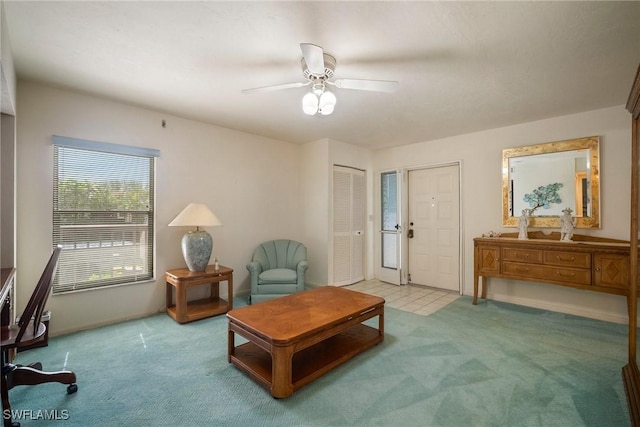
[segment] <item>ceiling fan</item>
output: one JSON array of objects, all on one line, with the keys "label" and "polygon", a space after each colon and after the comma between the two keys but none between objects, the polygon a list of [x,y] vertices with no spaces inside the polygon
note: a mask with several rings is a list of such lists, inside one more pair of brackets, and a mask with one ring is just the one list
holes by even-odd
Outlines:
[{"label": "ceiling fan", "polygon": [[328,86],[334,86],[338,88],[384,92],[394,92],[398,85],[398,81],[351,79],[339,79],[332,81],[335,71],[336,59],[323,51],[322,47],[308,43],[300,43],[302,54],[301,65],[305,81],[242,90],[242,94],[247,94],[302,87],[311,86],[311,91],[304,96],[302,102],[305,114],[313,115],[317,114],[328,115],[333,112],[336,102],[336,96],[328,90]]}]

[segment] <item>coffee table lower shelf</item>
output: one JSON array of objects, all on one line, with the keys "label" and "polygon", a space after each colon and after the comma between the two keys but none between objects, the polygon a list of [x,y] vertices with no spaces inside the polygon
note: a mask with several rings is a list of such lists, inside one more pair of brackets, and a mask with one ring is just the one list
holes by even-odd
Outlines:
[{"label": "coffee table lower shelf", "polygon": [[[294,391],[313,381],[329,371],[351,359],[371,347],[383,341],[384,336],[380,330],[362,324],[358,324],[344,331],[293,354],[291,373],[291,384]],[[247,373],[257,382],[269,390],[272,386],[272,357],[268,352],[250,341],[235,348],[229,359],[236,366]]]}]

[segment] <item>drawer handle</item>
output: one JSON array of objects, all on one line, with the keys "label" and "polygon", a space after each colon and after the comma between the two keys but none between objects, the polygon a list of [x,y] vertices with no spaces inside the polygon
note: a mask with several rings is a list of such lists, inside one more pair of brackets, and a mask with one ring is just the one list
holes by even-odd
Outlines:
[{"label": "drawer handle", "polygon": [[563,274],[562,272],[558,271],[557,270],[557,275],[561,276],[562,277],[574,277],[575,275],[575,273],[571,272],[567,274]]},{"label": "drawer handle", "polygon": [[563,261],[574,261],[575,259],[575,257],[573,256],[568,257],[570,258],[564,258],[559,255],[557,257],[558,260]]},{"label": "drawer handle", "polygon": [[516,267],[516,271],[519,272],[523,272],[527,273],[529,272],[529,268],[523,267]]}]

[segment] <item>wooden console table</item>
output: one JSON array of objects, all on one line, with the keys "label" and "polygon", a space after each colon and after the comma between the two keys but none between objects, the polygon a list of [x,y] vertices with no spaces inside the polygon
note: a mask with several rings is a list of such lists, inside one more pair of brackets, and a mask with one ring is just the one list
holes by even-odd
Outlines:
[{"label": "wooden console table", "polygon": [[545,283],[626,296],[629,291],[629,259],[630,245],[627,241],[578,235],[574,235],[574,242],[560,242],[560,233],[554,232],[548,235],[538,232],[530,232],[527,240],[517,239],[517,233],[504,234],[500,237],[474,238],[474,291],[473,304],[477,304],[479,288],[482,284],[481,298],[486,298],[488,277]]},{"label": "wooden console table", "polygon": [[[204,272],[193,272],[186,268],[176,269],[166,271],[166,313],[179,323],[184,323],[225,313],[233,308],[233,270],[228,267],[220,266],[216,271],[213,266],[208,266]],[[193,301],[188,301],[187,296],[188,287],[209,284],[210,288],[210,297]],[[227,280],[228,290],[228,301],[220,298],[219,293],[219,283]],[[173,291],[175,287],[175,305],[173,301]]]}]

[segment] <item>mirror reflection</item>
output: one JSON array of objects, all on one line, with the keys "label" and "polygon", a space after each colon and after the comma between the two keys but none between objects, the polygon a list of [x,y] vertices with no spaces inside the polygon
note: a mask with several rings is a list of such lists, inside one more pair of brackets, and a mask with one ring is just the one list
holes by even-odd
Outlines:
[{"label": "mirror reflection", "polygon": [[590,137],[508,149],[503,150],[503,226],[517,226],[518,219],[527,209],[531,218],[529,227],[559,227],[559,219],[563,210],[569,208],[576,219],[576,227],[581,228],[599,228],[599,137]]}]

